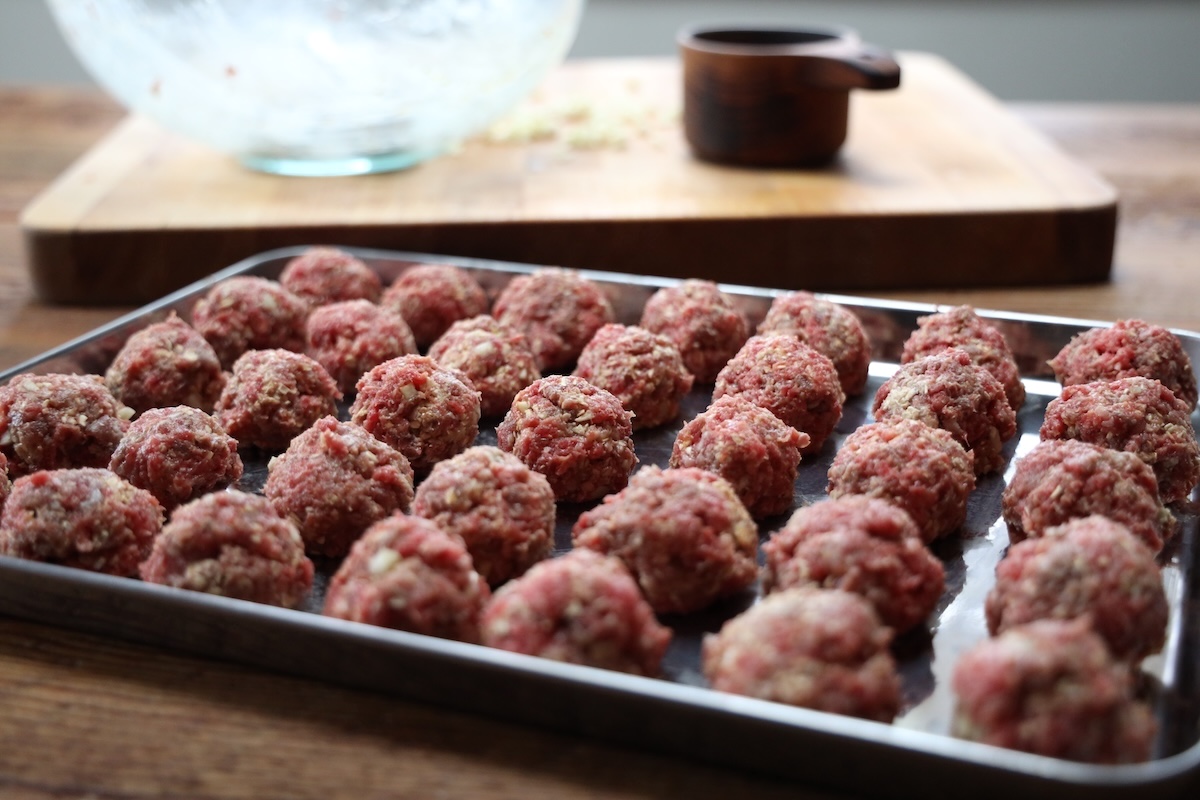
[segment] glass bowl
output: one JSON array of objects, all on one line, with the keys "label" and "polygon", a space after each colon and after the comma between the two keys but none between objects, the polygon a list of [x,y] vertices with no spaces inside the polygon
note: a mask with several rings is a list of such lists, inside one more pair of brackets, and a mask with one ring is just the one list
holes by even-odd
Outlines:
[{"label": "glass bowl", "polygon": [[47,0],[66,39],[90,73],[121,103],[174,131],[235,156],[251,168],[272,173],[307,176],[359,174],[400,169],[440,154],[484,127],[526,95],[565,56],[577,31],[584,0],[155,0]]}]

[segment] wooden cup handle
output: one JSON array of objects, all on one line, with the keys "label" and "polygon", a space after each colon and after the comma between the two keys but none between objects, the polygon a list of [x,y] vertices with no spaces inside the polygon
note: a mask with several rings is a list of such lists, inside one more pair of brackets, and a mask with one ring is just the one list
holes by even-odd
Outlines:
[{"label": "wooden cup handle", "polygon": [[805,62],[803,67],[807,82],[813,86],[831,89],[855,89],[884,90],[897,88],[900,83],[900,66],[890,52],[875,45],[847,42],[847,46],[823,53],[799,56]]}]

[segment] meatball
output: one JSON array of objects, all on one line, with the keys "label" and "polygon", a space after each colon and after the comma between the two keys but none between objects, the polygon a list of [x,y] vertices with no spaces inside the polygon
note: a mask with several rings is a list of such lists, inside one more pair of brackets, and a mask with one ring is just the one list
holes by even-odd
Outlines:
[{"label": "meatball", "polygon": [[394,514],[373,524],[352,547],[349,554],[330,581],[323,613],[338,618],[449,639],[478,643],[480,616],[491,595],[486,582],[473,568],[471,556],[460,539],[445,532],[428,519]]},{"label": "meatball", "polygon": [[857,316],[845,306],[818,297],[808,292],[800,291],[781,295],[774,298],[765,317],[756,330],[758,334],[792,334],[830,359],[835,367],[845,396],[859,396],[865,389],[872,354],[870,342],[863,325]]},{"label": "meatball", "polygon": [[317,419],[337,413],[337,401],[342,398],[333,379],[316,361],[300,353],[277,349],[248,351],[235,362],[231,377],[218,401],[216,415],[225,430],[243,446],[251,445],[266,451],[278,452],[286,448],[293,437],[310,427]]},{"label": "meatball", "polygon": [[380,364],[364,375],[357,385],[357,396],[350,409],[350,419],[405,455],[416,473],[425,473],[438,462],[461,452],[471,445],[477,436],[480,416],[480,396],[468,378],[459,371],[441,367],[427,356],[407,355]]},{"label": "meatball", "polygon": [[801,452],[810,453],[819,451],[840,420],[845,397],[832,361],[795,337],[786,333],[751,337],[721,371],[716,380],[713,395],[714,400],[726,395],[738,395],[768,410],[785,423],[807,434],[811,439]]},{"label": "meatball", "polygon": [[1002,510],[1011,541],[1040,537],[1046,530],[1075,518],[1098,514],[1122,523],[1156,554],[1177,529],[1177,521],[1161,502],[1153,469],[1134,454],[1069,439],[1041,441],[1030,453],[1017,461],[1014,475],[1002,495]]},{"label": "meatball", "polygon": [[728,481],[752,516],[758,519],[785,512],[791,507],[802,449],[809,443],[809,437],[784,423],[768,411],[739,396],[726,396],[715,401],[703,412],[684,425],[675,440],[669,462],[671,468],[694,467],[713,472]]},{"label": "meatball", "polygon": [[1085,619],[1070,620],[1042,620],[1019,626],[982,642],[961,656],[954,669],[952,684],[957,700],[951,731],[961,738],[1051,757],[1097,763],[1124,763],[1148,760],[1157,726],[1149,709],[1133,697],[1133,677],[1125,664],[1114,661],[1101,638],[1093,632]]},{"label": "meatball", "polygon": [[626,409],[633,413],[633,428],[637,430],[658,427],[672,420],[678,415],[681,402],[692,386],[693,378],[684,366],[678,348],[668,339],[640,327],[615,324],[603,325],[580,354],[574,374],[614,394]]},{"label": "meatball", "polygon": [[382,290],[381,278],[362,261],[349,253],[333,247],[314,247],[288,261],[280,275],[279,281],[283,287],[313,307],[331,303],[361,299],[374,303],[379,301]]},{"label": "meatball", "polygon": [[225,368],[230,368],[241,355],[250,350],[275,348],[303,352],[305,345],[305,321],[308,309],[307,303],[274,281],[254,276],[235,276],[215,284],[195,305],[192,311],[192,325],[211,345]]},{"label": "meatball", "polygon": [[963,448],[949,432],[912,420],[900,418],[891,421],[861,426],[847,436],[828,469],[827,493],[833,498],[855,495],[871,496],[892,502],[907,512],[920,530],[922,540],[927,544],[961,527],[967,516],[967,501],[976,484],[973,466],[973,453]]},{"label": "meatball", "polygon": [[907,363],[955,346],[967,352],[975,364],[989,371],[1004,387],[1006,397],[1013,411],[1019,410],[1024,402],[1026,394],[1013,353],[1001,332],[993,325],[980,318],[972,307],[965,305],[918,318],[918,327],[903,344],[902,363]]},{"label": "meatball", "polygon": [[673,341],[680,351],[684,365],[699,383],[711,385],[719,372],[745,342],[749,334],[749,324],[746,317],[715,282],[689,278],[678,285],[659,289],[644,304],[640,325]]},{"label": "meatball", "polygon": [[150,493],[136,487],[106,469],[88,467],[40,471],[16,479],[0,516],[0,554],[122,576],[134,576],[162,527],[163,509]]},{"label": "meatball", "polygon": [[572,531],[574,545],[620,558],[634,576],[655,613],[690,613],[707,607],[720,598],[743,591],[753,583],[757,572],[757,527],[731,486],[722,478],[710,472],[694,468],[666,469],[650,466],[637,471],[623,491],[607,496],[602,504],[580,515]]},{"label": "meatball", "polygon": [[1094,328],[1076,335],[1049,363],[1060,383],[1065,386],[1137,376],[1156,379],[1169,389],[1193,411],[1197,406],[1197,383],[1190,360],[1177,337],[1166,328],[1137,319],[1118,320],[1110,327]]},{"label": "meatball", "polygon": [[289,608],[297,607],[312,588],[314,566],[305,554],[302,541],[294,524],[278,515],[266,498],[234,490],[207,494],[176,509],[156,540],[150,555],[140,566],[142,580],[174,587]]},{"label": "meatball", "polygon": [[36,374],[24,373],[15,376],[0,389],[0,452],[6,457],[11,475],[18,476],[39,470],[75,467],[106,467],[135,412],[115,399],[99,375]]},{"label": "meatball", "polygon": [[704,638],[702,657],[703,671],[713,689],[844,715],[890,723],[900,707],[900,682],[889,646],[892,636],[866,600],[855,594],[839,590],[802,587],[772,594],[724,624],[719,633]]},{"label": "meatball", "polygon": [[306,325],[307,354],[319,363],[335,380],[342,394],[352,394],[358,380],[369,370],[390,359],[418,352],[411,330],[402,318],[394,312],[362,299],[331,303],[315,308],[309,315]]},{"label": "meatball", "polygon": [[609,301],[597,284],[572,270],[549,268],[513,278],[496,299],[492,312],[498,320],[521,331],[527,336],[539,368],[542,372],[567,366],[574,362],[590,339],[603,325],[614,321],[614,313]]},{"label": "meatball", "polygon": [[437,464],[418,488],[413,505],[413,514],[432,520],[442,529],[459,536],[466,544],[476,569],[491,586],[497,586],[523,573],[550,554],[553,546],[556,509],[554,494],[545,476],[529,468],[513,455],[491,446],[476,446]]},{"label": "meatball", "polygon": [[211,415],[190,406],[146,410],[131,426],[113,453],[109,469],[134,485],[150,492],[168,512],[202,494],[229,486],[242,478],[244,467],[238,452],[238,444]]},{"label": "meatball", "polygon": [[454,322],[486,313],[488,309],[488,299],[482,287],[464,268],[445,264],[419,264],[411,267],[401,274],[383,294],[380,304],[397,312],[411,328],[418,346],[424,350],[443,334]]},{"label": "meatball", "polygon": [[1187,405],[1157,380],[1141,377],[1130,377],[1111,381],[1068,386],[1047,406],[1040,432],[1042,440],[1075,439],[1121,451],[1131,452],[1150,465],[1155,474],[1161,499],[1166,504],[1185,499],[1200,480],[1200,448],[1190,421]]},{"label": "meatball", "polygon": [[566,662],[648,676],[657,676],[672,633],[660,624],[621,560],[583,549],[534,565],[528,572],[499,589],[483,613],[482,640],[486,646]]},{"label": "meatball", "polygon": [[974,364],[969,354],[960,348],[951,348],[903,365],[880,388],[875,396],[872,410],[876,420],[883,422],[903,418],[911,419],[949,431],[961,444],[973,453],[975,474],[982,475],[999,470],[1004,464],[1003,445],[1016,434],[1016,416],[1006,398],[1002,385],[986,370]]},{"label": "meatball", "polygon": [[575,376],[550,376],[538,380],[517,394],[510,410],[497,428],[498,445],[502,450],[512,453],[528,466],[546,476],[558,501],[586,502],[623,489],[637,461],[632,436],[631,415],[611,393]]},{"label": "meatball", "polygon": [[187,405],[206,411],[212,410],[225,384],[226,377],[215,351],[200,333],[172,313],[165,321],[149,325],[131,335],[126,341],[105,374],[106,384],[116,398],[139,413],[154,408]]},{"label": "meatball", "polygon": [[295,523],[310,556],[344,557],[353,542],[373,523],[394,513],[408,511],[413,498],[413,471],[405,456],[359,427],[330,417],[323,418],[293,439],[286,451],[271,460],[263,492],[278,513]]},{"label": "meatball", "polygon": [[491,418],[501,416],[508,411],[516,394],[542,376],[526,337],[514,328],[486,315],[482,315],[456,322],[429,348],[428,355],[444,367],[458,369],[466,375],[481,393],[481,416]]}]

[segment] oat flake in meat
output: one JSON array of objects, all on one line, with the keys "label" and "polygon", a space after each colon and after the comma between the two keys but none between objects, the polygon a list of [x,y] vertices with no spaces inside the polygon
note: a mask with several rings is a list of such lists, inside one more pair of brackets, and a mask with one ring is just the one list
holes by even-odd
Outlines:
[{"label": "oat flake in meat", "polygon": [[465,269],[449,264],[420,264],[407,268],[385,291],[381,300],[382,305],[399,313],[411,328],[419,347],[426,348],[442,335],[454,322],[484,314],[488,311],[488,299],[482,287]]},{"label": "oat flake in meat", "polygon": [[307,354],[323,366],[336,381],[339,389],[344,394],[352,394],[358,380],[369,370],[390,359],[417,352],[417,347],[410,328],[397,313],[362,299],[331,303],[317,307],[309,314],[306,325]]},{"label": "oat flake in meat", "polygon": [[685,368],[678,349],[669,339],[637,326],[626,326],[613,323],[601,327],[580,355],[574,374],[614,394],[626,409],[633,413],[633,429],[638,430],[658,427],[674,419],[678,415],[681,402],[693,385],[693,377]]},{"label": "oat flake in meat", "polygon": [[1010,405],[1017,412],[1024,403],[1026,393],[1010,346],[998,328],[979,317],[972,307],[965,305],[918,318],[918,327],[903,344],[902,363],[907,363],[952,347],[960,348],[969,354],[974,363],[988,370],[1003,386]]},{"label": "oat flake in meat", "polygon": [[640,325],[650,331],[667,337],[678,346],[685,366],[699,384],[712,384],[719,372],[748,339],[749,323],[744,313],[735,306],[730,296],[721,291],[715,282],[698,279],[687,279],[677,285],[657,290],[644,305]]},{"label": "oat flake in meat", "polygon": [[379,301],[383,289],[379,276],[361,260],[349,253],[334,247],[314,247],[288,261],[280,275],[279,282],[288,290],[313,307],[330,303],[361,299],[374,303]]},{"label": "oat flake in meat", "polygon": [[808,292],[801,291],[780,295],[774,298],[765,317],[756,330],[759,335],[784,333],[793,335],[830,359],[834,364],[845,396],[858,396],[864,392],[871,359],[871,346],[863,325],[857,316],[845,306],[818,297]]},{"label": "oat flake in meat", "polygon": [[558,268],[545,268],[529,274],[515,276],[496,298],[492,313],[497,319],[523,332],[527,337],[540,369],[544,372],[568,366],[575,361],[586,344],[603,325],[614,321],[614,312],[608,299],[597,284],[574,271]]},{"label": "oat flake in meat", "polygon": [[269,452],[279,452],[286,448],[292,439],[322,417],[337,414],[336,402],[342,398],[333,379],[318,362],[305,355],[285,350],[250,350],[235,362],[231,376],[217,404],[216,417],[227,432],[243,446],[254,446]]},{"label": "oat flake in meat", "polygon": [[215,351],[203,336],[172,312],[167,320],[149,325],[131,335],[126,341],[105,373],[106,384],[117,399],[140,413],[152,408],[187,405],[211,412],[225,384],[226,377]]},{"label": "oat flake in meat", "polygon": [[525,335],[509,325],[503,324],[488,315],[481,315],[456,322],[429,348],[428,355],[444,367],[461,370],[481,394],[481,415],[488,418],[500,417],[508,411],[516,394],[542,376]]},{"label": "oat flake in meat", "polygon": [[224,367],[228,369],[246,351],[259,349],[284,349],[302,353],[305,346],[305,321],[308,310],[308,304],[277,282],[254,276],[234,276],[216,284],[193,306],[191,324],[212,346]]}]

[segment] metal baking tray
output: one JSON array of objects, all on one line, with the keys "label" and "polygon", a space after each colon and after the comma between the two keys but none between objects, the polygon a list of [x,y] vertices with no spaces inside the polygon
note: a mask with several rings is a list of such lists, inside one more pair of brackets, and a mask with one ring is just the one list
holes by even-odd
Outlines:
[{"label": "metal baking tray", "polygon": [[[666,618],[675,635],[660,678],[643,678],[322,617],[319,612],[326,582],[336,563],[318,563],[318,581],[304,609],[292,611],[56,566],[0,557],[0,612],[30,620],[163,646],[569,732],[851,792],[895,796],[950,796],[1009,797],[1015,792],[1038,797],[1194,797],[1200,785],[1200,549],[1193,507],[1176,510],[1182,529],[1160,558],[1171,609],[1168,645],[1143,665],[1139,688],[1154,710],[1161,729],[1151,761],[1137,765],[1098,766],[1052,759],[958,740],[948,734],[954,700],[947,682],[959,653],[987,635],[982,606],[1008,542],[999,500],[1014,460],[1035,444],[1046,404],[1059,392],[1045,364],[1073,334],[1102,322],[981,311],[1007,334],[1024,375],[1029,399],[1019,415],[1020,434],[1007,444],[1008,472],[979,480],[962,533],[933,545],[946,568],[947,589],[927,626],[897,639],[893,647],[903,678],[904,708],[894,724],[881,724],[717,692],[706,687],[698,665],[701,639],[756,600],[753,590],[698,614]],[[220,280],[243,273],[277,278],[285,262],[305,248],[287,248],[254,256],[0,375],[0,382],[19,372],[102,372],[129,334],[175,310],[187,319],[193,302]],[[861,315],[876,350],[867,392],[848,403],[840,426],[822,452],[803,460],[795,491],[795,507],[823,497],[827,465],[846,434],[869,419],[870,398],[895,367],[904,338],[934,306],[826,295]],[[493,296],[513,275],[534,270],[535,266],[463,258],[350,248],[389,282],[410,264],[433,261],[454,263],[469,269]],[[673,279],[605,273],[585,273],[606,289],[621,322],[636,323],[646,297]],[[701,391],[692,393],[675,425],[634,435],[640,463],[665,465],[677,430],[710,399]],[[756,324],[778,291],[725,285]],[[560,504],[556,550],[570,548],[570,527],[585,506]],[[260,490],[267,464],[250,459],[240,488]],[[1193,362],[1200,364],[1200,333],[1178,332]],[[760,523],[760,540],[781,526],[787,515]],[[480,443],[495,443],[494,423],[481,428]]]}]

